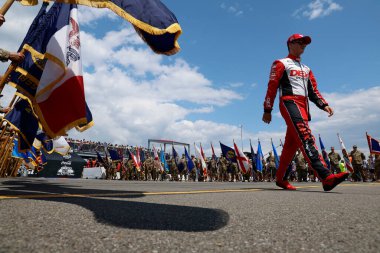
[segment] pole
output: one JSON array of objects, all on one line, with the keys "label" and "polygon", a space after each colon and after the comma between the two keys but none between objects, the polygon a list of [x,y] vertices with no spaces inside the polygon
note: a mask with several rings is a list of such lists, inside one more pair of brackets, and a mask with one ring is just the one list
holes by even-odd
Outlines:
[{"label": "pole", "polygon": [[0,14],[5,15],[9,9],[13,4],[15,0],[7,0],[1,8],[0,10]]},{"label": "pole", "polygon": [[[1,94],[9,77],[9,76],[12,72],[13,71],[17,68],[17,63],[13,63],[13,61],[9,66],[4,75],[3,75],[1,80],[0,81],[0,94]],[[22,54],[26,53],[24,48],[19,52]]]}]

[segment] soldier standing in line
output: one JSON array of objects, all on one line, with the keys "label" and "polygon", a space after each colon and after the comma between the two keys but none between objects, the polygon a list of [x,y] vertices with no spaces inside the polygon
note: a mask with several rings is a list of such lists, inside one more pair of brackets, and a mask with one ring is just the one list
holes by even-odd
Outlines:
[{"label": "soldier standing in line", "polygon": [[272,151],[269,151],[269,155],[266,160],[267,164],[267,168],[268,182],[273,181],[275,179],[276,171],[275,157],[273,156]]},{"label": "soldier standing in line", "polygon": [[307,176],[306,161],[301,151],[298,148],[297,153],[295,157],[296,167],[296,169],[298,182],[307,182]]},{"label": "soldier standing in line", "polygon": [[363,161],[365,160],[365,156],[362,152],[358,150],[356,145],[354,145],[350,155],[352,159],[352,164],[354,171],[352,175],[352,179],[355,181],[360,181],[359,173],[361,177],[364,183],[366,180],[366,176],[364,172],[363,165]]},{"label": "soldier standing in line", "polygon": [[331,151],[328,155],[330,162],[331,168],[330,166],[331,173],[337,174],[341,172],[340,171],[339,163],[341,159],[340,155],[337,153],[335,151],[334,147],[331,147]]},{"label": "soldier standing in line", "polygon": [[185,154],[182,154],[182,157],[179,162],[178,167],[180,174],[180,181],[184,180],[187,181],[187,164]]},{"label": "soldier standing in line", "polygon": [[379,182],[380,184],[380,154],[376,154],[375,157],[375,170],[374,170],[376,182]]},{"label": "soldier standing in line", "polygon": [[178,169],[174,158],[171,159],[170,169],[171,177],[171,181],[178,181]]},{"label": "soldier standing in line", "polygon": [[218,164],[219,170],[218,181],[223,182],[223,181],[227,181],[227,161],[225,157],[224,157],[222,153],[219,159]]}]

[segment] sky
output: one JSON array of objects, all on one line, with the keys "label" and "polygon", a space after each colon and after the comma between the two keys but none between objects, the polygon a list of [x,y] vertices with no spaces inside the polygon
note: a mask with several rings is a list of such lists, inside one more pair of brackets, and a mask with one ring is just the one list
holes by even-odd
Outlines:
[{"label": "sky", "polygon": [[[380,52],[379,48],[380,34],[380,0],[351,1],[345,0],[323,0],[263,1],[241,0],[195,0],[191,1],[163,0],[164,4],[176,15],[183,32],[179,39],[181,51],[173,56],[156,55],[142,42],[128,22],[106,9],[98,9],[80,6],[78,15],[81,32],[81,44],[86,100],[92,112],[95,125],[81,134],[73,130],[68,133],[71,138],[132,145],[148,146],[148,139],[164,139],[193,144],[201,142],[207,155],[211,156],[210,141],[214,145],[216,152],[220,152],[219,141],[233,147],[233,140],[245,151],[249,151],[250,139],[256,151],[259,138],[265,154],[271,149],[271,138],[277,147],[285,138],[286,125],[279,112],[277,95],[272,122],[268,125],[262,122],[263,103],[266,92],[270,68],[273,61],[287,56],[286,40],[291,34],[298,33],[311,36],[312,42],[306,49],[301,61],[310,67],[316,77],[319,90],[336,113],[330,119],[326,113],[311,105],[311,129],[316,139],[320,135],[326,148],[333,146],[339,151],[338,132],[349,151],[355,143],[363,153],[369,153],[365,132],[380,140]],[[12,51],[17,50],[40,7],[25,7],[16,2],[5,16],[6,21],[0,29],[0,47]],[[2,101],[3,105],[12,98],[13,88],[7,86]],[[4,73],[8,64],[0,63],[0,73]]]}]

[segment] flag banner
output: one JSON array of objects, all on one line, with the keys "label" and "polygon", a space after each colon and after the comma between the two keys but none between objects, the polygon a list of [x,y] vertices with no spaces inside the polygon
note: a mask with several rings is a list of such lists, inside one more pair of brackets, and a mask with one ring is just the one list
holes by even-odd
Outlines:
[{"label": "flag banner", "polygon": [[325,149],[325,147],[319,134],[319,138],[320,146],[321,150],[323,159],[324,160],[326,164],[328,169],[330,169],[330,165],[331,167],[328,155]]},{"label": "flag banner", "polygon": [[167,172],[169,171],[169,167],[166,160],[165,155],[163,150],[161,149],[160,153],[160,157],[161,163],[163,163],[165,171]]},{"label": "flag banner", "polygon": [[258,143],[258,148],[256,156],[256,167],[258,171],[262,172],[263,168],[263,162],[264,156],[262,150],[260,140]]},{"label": "flag banner", "polygon": [[177,152],[174,147],[173,145],[172,147],[172,156],[174,159],[176,165],[179,170],[179,157]]},{"label": "flag banner", "polygon": [[39,125],[36,117],[28,101],[20,98],[20,99],[14,106],[11,111],[6,114],[4,120],[8,122],[13,128],[17,130],[18,134],[18,148],[20,152],[24,152],[31,149],[33,143],[37,133]]},{"label": "flag banner", "polygon": [[159,158],[158,153],[154,145],[153,144],[153,148],[154,160],[157,160],[158,162]]},{"label": "flag banner", "polygon": [[201,150],[199,149],[195,143],[194,144],[195,150],[196,155],[200,162],[202,169],[203,174],[207,176],[207,166],[203,157],[202,154]]},{"label": "flag banner", "polygon": [[63,136],[61,136],[53,139],[53,148],[55,152],[63,156],[67,155],[68,154],[70,150],[70,146],[66,140]]},{"label": "flag banner", "polygon": [[366,133],[367,138],[370,152],[372,154],[376,154],[380,155],[380,141],[371,137],[371,136],[367,134],[369,133]]},{"label": "flag banner", "polygon": [[354,172],[353,167],[349,158],[349,155],[348,154],[345,146],[342,139],[341,138],[339,134],[338,133],[338,137],[340,144],[342,152],[346,167],[352,174]]},{"label": "flag banner", "polygon": [[105,163],[103,159],[100,155],[98,151],[96,151],[97,157],[98,162],[104,165]]},{"label": "flag banner", "polygon": [[184,148],[185,152],[185,155],[187,163],[188,170],[190,173],[195,166],[192,160],[187,151],[186,147]]},{"label": "flag banner", "polygon": [[76,127],[77,131],[82,132],[90,128],[94,125],[94,123],[91,111],[86,102],[86,123],[80,124],[77,126]]},{"label": "flag banner", "polygon": [[140,157],[140,163],[142,164],[146,159],[145,158],[145,154],[144,150],[140,147],[139,151]]},{"label": "flag banner", "polygon": [[273,154],[274,154],[275,162],[276,169],[278,169],[279,165],[279,158],[278,154],[276,150],[276,147],[274,145],[272,140],[271,139]]},{"label": "flag banner", "polygon": [[249,162],[247,157],[246,157],[244,153],[239,150],[235,142],[234,143],[234,147],[236,155],[237,162],[239,167],[241,171],[245,174],[248,172],[249,172],[250,168]]},{"label": "flag banner", "polygon": [[[33,144],[34,147],[38,149],[39,149],[42,147],[46,153],[50,154],[54,152],[53,140],[49,137],[42,131],[38,131],[36,137],[34,138],[36,138]],[[40,143],[41,143],[40,147],[39,147],[35,145],[36,141],[36,140]]]},{"label": "flag banner", "polygon": [[252,146],[251,141],[250,141],[251,157],[252,164],[252,168],[255,168],[256,170],[256,155]]},{"label": "flag banner", "polygon": [[[118,150],[110,149],[108,150],[112,161],[119,161],[120,159],[119,155],[117,151]],[[132,155],[131,151],[130,154],[131,155]]]},{"label": "flag banner", "polygon": [[206,161],[206,157],[204,151],[203,152],[203,148],[200,142],[200,151],[203,158],[205,162]]},{"label": "flag banner", "polygon": [[[139,162],[137,156],[135,156],[128,148],[129,155],[131,159],[132,159],[135,166],[137,170],[137,171],[141,171],[141,167]],[[111,153],[110,154],[111,156]],[[112,156],[111,157],[112,159]]]},{"label": "flag banner", "polygon": [[136,149],[136,161],[138,165],[139,168],[143,167],[142,166],[140,155],[140,150],[137,146]]},{"label": "flag banner", "polygon": [[237,163],[236,156],[234,149],[225,145],[220,142],[221,149],[224,156],[228,161],[232,162]]},{"label": "flag banner", "polygon": [[30,99],[44,131],[52,138],[59,136],[65,135],[68,130],[76,126],[85,125],[89,123],[86,117],[86,105],[84,92],[79,32],[79,27],[77,19],[77,10],[76,5],[71,5],[56,3],[46,13],[46,3],[44,3],[40,11],[31,26],[19,50],[23,49],[25,56],[25,60],[10,74],[10,83]]},{"label": "flag banner", "polygon": [[[180,49],[179,45],[177,41],[182,32],[181,28],[175,15],[159,0],[54,0],[57,2],[84,5],[97,8],[108,8],[118,15],[125,19],[132,24],[139,35],[150,47],[154,52],[162,54],[171,55],[177,53]],[[20,4],[27,5],[35,5],[39,2],[36,0],[22,0]]]},{"label": "flag banner", "polygon": [[215,154],[214,148],[212,142],[211,142],[212,156],[212,160],[213,158],[216,162],[217,158]]}]

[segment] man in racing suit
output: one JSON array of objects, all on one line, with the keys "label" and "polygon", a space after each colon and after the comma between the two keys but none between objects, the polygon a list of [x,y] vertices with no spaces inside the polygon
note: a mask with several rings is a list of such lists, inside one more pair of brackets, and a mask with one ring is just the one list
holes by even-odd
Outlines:
[{"label": "man in racing suit", "polygon": [[300,57],[304,51],[307,45],[311,43],[311,37],[300,34],[294,34],[288,38],[287,43],[289,54],[286,58],[274,61],[271,69],[267,92],[264,103],[264,108],[263,121],[269,124],[272,118],[271,113],[277,90],[279,90],[280,96],[280,111],[287,125],[287,129],[284,146],[281,155],[279,167],[276,174],[276,185],[284,189],[291,190],[296,190],[296,188],[290,184],[284,176],[287,168],[291,161],[297,149],[300,148],[306,160],[309,164],[317,173],[322,182],[325,191],[329,191],[348,177],[348,173],[331,174],[318,150],[315,141],[308,124],[311,118],[309,112],[309,99],[321,109],[328,113],[330,118],[333,114],[333,110],[319,93],[314,75],[308,67],[300,62]]}]

